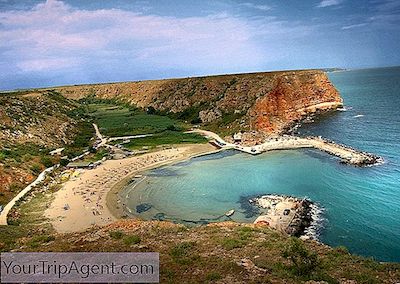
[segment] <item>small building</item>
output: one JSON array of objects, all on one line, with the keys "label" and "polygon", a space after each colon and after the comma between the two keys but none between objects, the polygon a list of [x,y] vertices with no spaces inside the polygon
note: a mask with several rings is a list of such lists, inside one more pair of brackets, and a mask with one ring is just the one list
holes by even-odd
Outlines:
[{"label": "small building", "polygon": [[237,143],[241,142],[242,140],[242,133],[240,132],[236,133],[233,135],[234,142]]},{"label": "small building", "polygon": [[91,162],[77,161],[79,162],[71,162],[66,166],[69,168],[89,168],[89,169],[93,168],[93,163]]},{"label": "small building", "polygon": [[56,155],[61,155],[61,154],[65,148],[60,148],[56,149],[52,151],[49,152],[49,154],[53,156]]}]

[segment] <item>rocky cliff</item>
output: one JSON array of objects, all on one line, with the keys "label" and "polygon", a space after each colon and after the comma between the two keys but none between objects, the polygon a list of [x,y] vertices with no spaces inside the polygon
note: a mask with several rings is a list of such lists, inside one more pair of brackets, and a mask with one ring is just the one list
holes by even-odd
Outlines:
[{"label": "rocky cliff", "polygon": [[68,98],[78,99],[89,96],[108,99],[112,98],[144,108],[152,107],[155,111],[177,115],[180,118],[196,123],[200,122],[206,126],[213,126],[221,130],[242,130],[247,131],[254,130],[266,133],[280,133],[294,122],[312,112],[334,109],[342,105],[342,99],[323,71],[315,70],[306,70],[304,71],[293,71],[254,73],[203,77],[146,81],[102,84],[59,87],[55,89]]}]

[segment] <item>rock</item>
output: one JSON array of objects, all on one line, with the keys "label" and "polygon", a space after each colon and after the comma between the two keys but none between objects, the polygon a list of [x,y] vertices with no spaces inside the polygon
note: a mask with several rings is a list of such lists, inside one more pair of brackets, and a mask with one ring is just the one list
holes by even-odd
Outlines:
[{"label": "rock", "polygon": [[220,110],[216,109],[211,109],[209,110],[204,110],[199,112],[199,117],[203,123],[208,123],[216,120],[222,116],[222,114]]}]

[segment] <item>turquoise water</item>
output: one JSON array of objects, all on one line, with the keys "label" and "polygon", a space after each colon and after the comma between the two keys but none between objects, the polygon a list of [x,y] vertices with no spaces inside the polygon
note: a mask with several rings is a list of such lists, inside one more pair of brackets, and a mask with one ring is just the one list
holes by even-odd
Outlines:
[{"label": "turquoise water", "polygon": [[[360,255],[371,256],[383,261],[400,261],[400,72],[400,68],[385,68],[381,69],[358,70],[329,74],[330,78],[344,99],[347,111],[340,111],[321,117],[313,123],[304,125],[299,131],[304,134],[320,135],[384,157],[385,164],[367,168],[361,168],[340,164],[337,159],[315,150],[276,151],[254,156],[233,152],[228,152],[197,158],[187,162],[150,171],[145,179],[136,184],[133,191],[133,185],[128,186],[123,193],[127,198],[127,206],[138,216],[145,219],[151,219],[158,213],[164,213],[167,218],[180,221],[195,221],[216,218],[232,208],[237,211],[231,219],[238,221],[252,222],[254,218],[246,218],[242,213],[239,201],[241,197],[259,194],[277,193],[309,198],[324,208],[322,228],[319,237],[322,242],[334,246],[344,245],[352,252]],[[142,203],[151,204],[151,209],[142,213],[136,213],[136,206]]]}]

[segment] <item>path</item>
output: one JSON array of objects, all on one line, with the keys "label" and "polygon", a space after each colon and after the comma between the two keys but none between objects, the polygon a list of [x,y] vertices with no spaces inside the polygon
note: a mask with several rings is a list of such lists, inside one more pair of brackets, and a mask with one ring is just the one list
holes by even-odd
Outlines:
[{"label": "path", "polygon": [[45,179],[46,175],[47,174],[53,171],[58,165],[54,166],[46,169],[42,172],[39,175],[34,182],[33,182],[26,187],[20,192],[5,206],[3,210],[0,214],[0,225],[8,225],[7,222],[7,216],[9,212],[18,200],[20,199],[26,194],[35,186],[37,185]]}]

